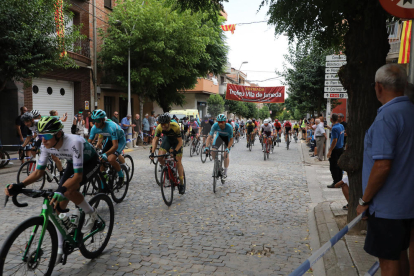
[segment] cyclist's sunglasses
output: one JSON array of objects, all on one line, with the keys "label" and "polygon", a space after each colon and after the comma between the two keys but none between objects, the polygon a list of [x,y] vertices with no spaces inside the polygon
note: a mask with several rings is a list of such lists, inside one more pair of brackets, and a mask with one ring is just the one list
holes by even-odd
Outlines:
[{"label": "cyclist's sunglasses", "polygon": [[226,123],[226,121],[218,121],[217,123],[221,124],[222,123]]},{"label": "cyclist's sunglasses", "polygon": [[93,124],[94,123],[99,122],[97,123],[101,122],[101,119],[92,119]]},{"label": "cyclist's sunglasses", "polygon": [[52,139],[55,134],[46,133],[44,134],[38,134],[39,139],[49,140]]}]

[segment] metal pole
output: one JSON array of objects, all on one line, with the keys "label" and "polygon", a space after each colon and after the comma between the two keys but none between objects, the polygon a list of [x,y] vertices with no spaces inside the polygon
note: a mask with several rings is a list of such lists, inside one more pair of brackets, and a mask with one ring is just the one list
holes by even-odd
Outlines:
[{"label": "metal pole", "polygon": [[[328,98],[327,100],[326,117],[327,122],[328,126],[330,124],[331,110],[331,99]],[[326,139],[325,148],[324,160],[327,160],[327,155],[330,145],[330,136],[329,138],[330,130],[328,129],[326,129],[327,141]]]},{"label": "metal pole", "polygon": [[[131,120],[132,116],[131,111],[131,83],[130,76],[131,78],[130,67],[130,46],[128,49],[128,104],[127,115],[131,115],[129,122],[129,125],[131,125]],[[131,132],[132,134],[132,129],[133,128],[129,127],[128,128],[127,140],[129,140],[127,143],[128,148],[131,148],[132,146],[132,137]]]},{"label": "metal pole", "polygon": [[414,54],[414,46],[413,39],[414,29],[414,25],[412,22],[411,31],[411,37],[410,52],[409,67],[409,71],[408,80],[410,83],[414,83],[414,59],[410,57]]},{"label": "metal pole", "polygon": [[94,89],[94,95],[93,102],[95,109],[96,109],[98,105],[97,88],[97,44],[96,25],[96,0],[93,0],[93,69]]}]

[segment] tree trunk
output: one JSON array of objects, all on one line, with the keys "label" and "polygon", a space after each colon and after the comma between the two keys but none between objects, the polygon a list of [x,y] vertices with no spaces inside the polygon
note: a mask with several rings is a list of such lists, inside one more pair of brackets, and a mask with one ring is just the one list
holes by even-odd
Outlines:
[{"label": "tree trunk", "polygon": [[[377,0],[355,1],[355,5],[364,6],[359,9],[355,9],[352,14],[345,15],[348,20],[349,25],[349,29],[344,38],[347,60],[347,64],[341,68],[339,75],[342,83],[348,93],[348,102],[349,118],[347,130],[347,141],[348,145],[347,149],[340,159],[339,162],[340,167],[348,173],[350,186],[349,191],[349,200],[348,222],[356,217],[356,208],[358,204],[358,200],[362,195],[362,170],[365,132],[370,126],[374,120],[380,104],[376,97],[375,91],[371,84],[375,79],[375,74],[378,68],[385,64],[387,54],[389,50],[388,36],[386,30],[386,20],[387,16]],[[355,228],[358,230],[366,227],[362,222]]]}]

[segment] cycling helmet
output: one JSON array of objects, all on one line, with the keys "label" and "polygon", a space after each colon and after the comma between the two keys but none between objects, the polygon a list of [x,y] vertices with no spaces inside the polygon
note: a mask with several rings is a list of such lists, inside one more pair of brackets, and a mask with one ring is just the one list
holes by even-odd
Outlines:
[{"label": "cycling helmet", "polygon": [[217,119],[218,123],[220,121],[226,121],[227,119],[225,115],[223,114],[219,114],[216,119]]},{"label": "cycling helmet", "polygon": [[22,115],[21,116],[21,121],[26,122],[31,121],[33,118],[33,114],[31,112],[27,112]]},{"label": "cycling helmet", "polygon": [[264,124],[268,124],[269,122],[266,118],[264,121]]},{"label": "cycling helmet", "polygon": [[37,124],[37,132],[40,133],[56,133],[63,129],[64,126],[60,120],[55,117],[51,116],[45,116],[40,119]]},{"label": "cycling helmet", "polygon": [[165,113],[159,116],[158,118],[158,122],[161,124],[165,124],[170,123],[171,119],[170,115],[167,111],[167,113]]},{"label": "cycling helmet", "polygon": [[252,120],[248,119],[250,120],[247,120],[247,123],[252,123]]},{"label": "cycling helmet", "polygon": [[278,119],[275,119],[275,122],[278,122]]},{"label": "cycling helmet", "polygon": [[35,118],[39,116],[40,116],[40,111],[35,109],[30,112],[32,114],[33,118]]},{"label": "cycling helmet", "polygon": [[93,120],[100,119],[105,119],[106,117],[106,112],[100,109],[98,109],[93,111],[91,117]]},{"label": "cycling helmet", "polygon": [[191,123],[195,121],[194,117],[193,119],[192,117],[190,120]]}]

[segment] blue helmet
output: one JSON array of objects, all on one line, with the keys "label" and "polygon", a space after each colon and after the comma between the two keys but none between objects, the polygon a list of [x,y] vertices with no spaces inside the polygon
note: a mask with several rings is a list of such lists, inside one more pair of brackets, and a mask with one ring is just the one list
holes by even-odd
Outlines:
[{"label": "blue helmet", "polygon": [[98,110],[94,110],[92,113],[91,117],[93,120],[100,119],[105,119],[106,115],[106,112],[100,109],[96,109]]},{"label": "blue helmet", "polygon": [[225,115],[223,114],[219,114],[217,117],[217,121],[219,122],[220,121],[226,121],[227,119]]}]

